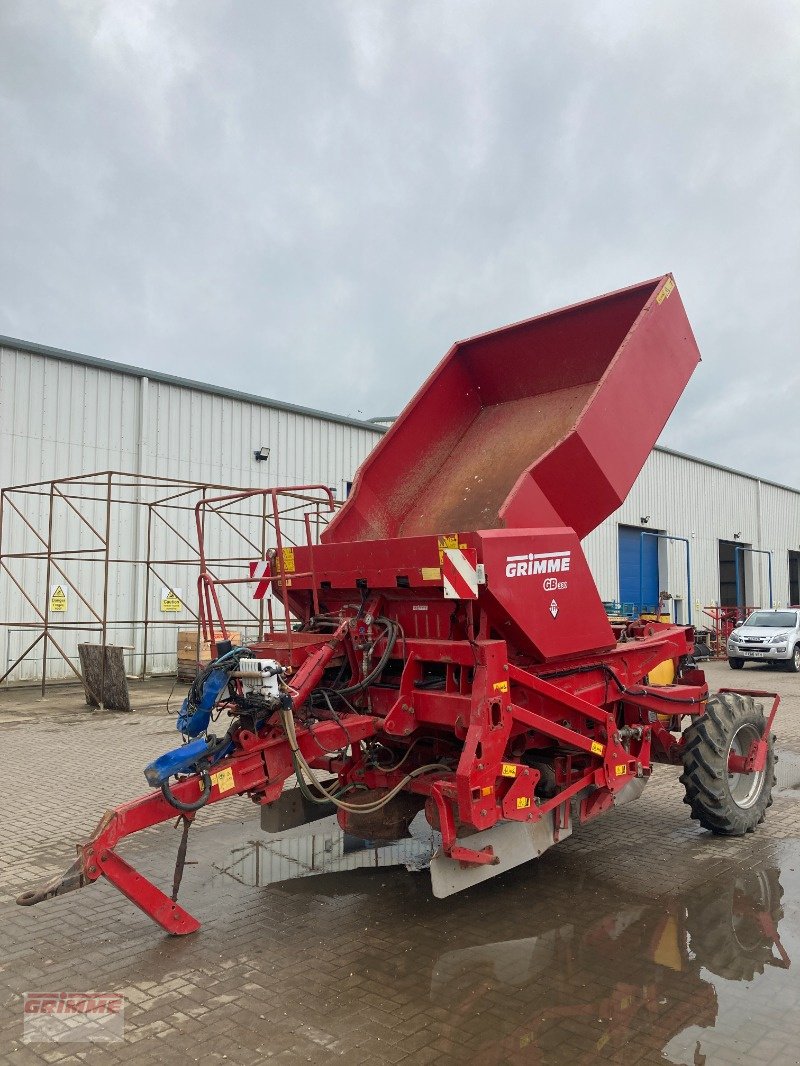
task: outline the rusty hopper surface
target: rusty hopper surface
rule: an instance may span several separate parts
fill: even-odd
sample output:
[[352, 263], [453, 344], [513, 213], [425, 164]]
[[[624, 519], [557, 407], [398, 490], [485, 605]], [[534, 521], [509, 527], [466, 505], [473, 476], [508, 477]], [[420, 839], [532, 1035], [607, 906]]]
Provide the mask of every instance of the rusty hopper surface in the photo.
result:
[[671, 274], [662, 277], [454, 344], [359, 471], [348, 500], [323, 537], [327, 543], [412, 536], [454, 530], [568, 526], [583, 538], [621, 504], [636, 478], [701, 356]]

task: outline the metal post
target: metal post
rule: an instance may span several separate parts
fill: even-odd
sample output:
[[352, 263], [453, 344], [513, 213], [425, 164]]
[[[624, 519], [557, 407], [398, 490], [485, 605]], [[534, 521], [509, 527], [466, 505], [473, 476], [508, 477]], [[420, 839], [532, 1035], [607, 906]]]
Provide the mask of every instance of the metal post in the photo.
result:
[[51, 577], [52, 551], [52, 538], [55, 484], [51, 481], [50, 485], [47, 548], [43, 634], [43, 651], [41, 693], [43, 698], [46, 690], [47, 664], [47, 655], [49, 636], [50, 581]]
[[101, 664], [99, 703], [99, 709], [104, 710], [106, 650], [108, 621], [108, 593], [110, 562], [112, 482], [112, 474], [109, 470], [107, 477], [106, 517], [105, 528], [104, 578], [103, 597], [101, 651], [102, 655]]
[[152, 526], [152, 503], [148, 503], [147, 529], [146, 536], [146, 559], [144, 605], [144, 618], [143, 657], [141, 675], [143, 681], [146, 676], [148, 651], [149, 631], [150, 576], [151, 572]]
[[[265, 493], [262, 497], [261, 547], [261, 557], [264, 561], [267, 557], [267, 497]], [[259, 601], [258, 636], [258, 640], [264, 640], [264, 597]], [[266, 595], [271, 599], [272, 595], [272, 585], [270, 581]]]

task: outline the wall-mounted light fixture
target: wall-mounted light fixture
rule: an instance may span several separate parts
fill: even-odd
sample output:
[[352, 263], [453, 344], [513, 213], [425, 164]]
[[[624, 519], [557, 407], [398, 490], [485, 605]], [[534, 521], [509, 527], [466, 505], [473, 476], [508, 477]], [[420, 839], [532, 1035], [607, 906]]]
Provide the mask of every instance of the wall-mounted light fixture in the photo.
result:
[[650, 516], [648, 515], [640, 517], [640, 522], [643, 526], [644, 525], [648, 524], [650, 520]]
[[741, 536], [741, 532], [734, 532], [733, 537], [734, 541], [736, 541], [740, 540]]
[[256, 461], [267, 461], [269, 457], [270, 453], [270, 447], [263, 446], [253, 452]]

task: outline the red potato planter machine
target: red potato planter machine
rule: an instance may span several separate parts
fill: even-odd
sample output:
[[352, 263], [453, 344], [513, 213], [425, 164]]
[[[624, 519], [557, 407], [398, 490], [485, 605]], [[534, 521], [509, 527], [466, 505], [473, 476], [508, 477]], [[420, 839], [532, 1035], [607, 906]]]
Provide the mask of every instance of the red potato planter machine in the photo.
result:
[[[349, 497], [315, 545], [307, 519], [307, 544], [290, 545], [276, 520], [277, 546], [253, 572], [283, 606], [283, 618], [246, 649], [217, 641], [217, 660], [193, 683], [178, 722], [186, 742], [146, 768], [151, 793], [106, 813], [67, 873], [18, 899], [28, 906], [105, 877], [170, 934], [190, 933], [199, 922], [130, 866], [115, 851], [123, 837], [180, 815], [185, 829], [176, 873], [182, 870], [186, 832], [198, 809], [240, 793], [277, 812], [287, 807], [286, 780], [296, 774], [306, 810], [336, 811], [343, 830], [369, 841], [402, 839], [421, 810], [442, 841], [430, 867], [435, 895], [446, 896], [537, 856], [581, 824], [641, 795], [656, 761], [680, 765], [692, 817], [717, 834], [742, 835], [763, 821], [774, 781], [773, 722], [779, 699], [771, 693], [725, 690], [710, 697], [704, 676], [693, 664], [693, 628], [652, 622], [611, 629], [580, 542], [623, 502], [700, 357], [673, 277], [667, 276], [455, 344], [360, 468]], [[225, 631], [215, 582], [202, 565], [199, 586], [205, 636]], [[277, 496], [320, 502], [328, 490], [303, 486], [265, 491], [277, 513]], [[649, 674], [670, 661], [672, 684], [650, 684]], [[206, 500], [197, 511], [201, 547], [204, 511], [225, 501]], [[209, 733], [213, 718], [226, 732]]]

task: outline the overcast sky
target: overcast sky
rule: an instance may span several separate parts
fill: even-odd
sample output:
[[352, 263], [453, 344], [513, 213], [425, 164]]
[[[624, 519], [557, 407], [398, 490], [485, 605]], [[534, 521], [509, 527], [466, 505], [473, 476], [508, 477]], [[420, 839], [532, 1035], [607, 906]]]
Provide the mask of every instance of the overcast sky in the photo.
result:
[[251, 0], [1, 0], [0, 5], [0, 333], [361, 417], [396, 413], [454, 340], [673, 270], [704, 358], [661, 440], [664, 444], [800, 487], [800, 5], [794, 0], [641, 0], [314, 2]]

